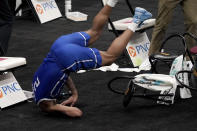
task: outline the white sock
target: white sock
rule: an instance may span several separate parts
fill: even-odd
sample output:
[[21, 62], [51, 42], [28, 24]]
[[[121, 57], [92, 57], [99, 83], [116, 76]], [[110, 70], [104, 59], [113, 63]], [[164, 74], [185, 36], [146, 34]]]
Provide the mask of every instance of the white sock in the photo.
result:
[[118, 0], [108, 0], [107, 3], [107, 5], [111, 7], [115, 7], [116, 3], [117, 5]]
[[128, 30], [129, 28], [132, 32], [136, 32], [134, 31], [136, 30], [138, 26], [139, 25], [133, 22], [128, 26]]

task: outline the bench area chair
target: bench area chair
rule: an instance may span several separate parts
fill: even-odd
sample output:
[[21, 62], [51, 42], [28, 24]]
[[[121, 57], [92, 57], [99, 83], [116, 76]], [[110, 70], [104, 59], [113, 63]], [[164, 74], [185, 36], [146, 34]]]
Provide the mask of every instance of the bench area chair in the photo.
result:
[[25, 101], [29, 99], [26, 95], [27, 92], [28, 94], [28, 91], [23, 90], [20, 86], [13, 73], [16, 69], [24, 67], [26, 64], [26, 59], [22, 57], [0, 57], [0, 109], [2, 109], [9, 106], [13, 105], [17, 103]]
[[[188, 94], [185, 98], [190, 98], [190, 90], [197, 91], [197, 55], [196, 57], [197, 51], [197, 46], [193, 47], [190, 51], [188, 50], [187, 45], [185, 41], [185, 36], [189, 36], [197, 41], [197, 37], [189, 33], [179, 34], [175, 34], [171, 35], [165, 39], [161, 47], [161, 54], [155, 54], [151, 56], [150, 61], [153, 60], [152, 65], [153, 67], [152, 72], [148, 73], [140, 73], [136, 75], [126, 76], [119, 76], [114, 78], [109, 81], [108, 86], [108, 87], [112, 92], [123, 95], [123, 103], [124, 107], [127, 107], [133, 97], [137, 97], [155, 100], [157, 103], [169, 105], [174, 103], [174, 99], [175, 95], [177, 89], [185, 89]], [[164, 56], [165, 52], [163, 49], [164, 44], [170, 39], [176, 37], [180, 38], [182, 42], [180, 44], [185, 47], [184, 48], [181, 57], [178, 55], [165, 55]], [[189, 70], [182, 70], [182, 68], [178, 70], [174, 70], [173, 69], [175, 65], [172, 66], [172, 64], [179, 64], [176, 59], [179, 58], [184, 59], [187, 55], [190, 59], [191, 63], [193, 67]], [[161, 74], [157, 74], [156, 66], [158, 61], [163, 61], [163, 62], [168, 64], [171, 69], [169, 74], [170, 75]], [[121, 87], [123, 86], [118, 87], [120, 83], [124, 83], [123, 80], [127, 80], [127, 82], [126, 87]], [[183, 77], [187, 77], [191, 82], [186, 84], [184, 80], [181, 80], [185, 78]], [[186, 76], [183, 74], [185, 73], [189, 74]], [[192, 56], [193, 54], [195, 58], [195, 61]], [[175, 72], [171, 72], [172, 70]], [[181, 78], [179, 77], [182, 76]]]

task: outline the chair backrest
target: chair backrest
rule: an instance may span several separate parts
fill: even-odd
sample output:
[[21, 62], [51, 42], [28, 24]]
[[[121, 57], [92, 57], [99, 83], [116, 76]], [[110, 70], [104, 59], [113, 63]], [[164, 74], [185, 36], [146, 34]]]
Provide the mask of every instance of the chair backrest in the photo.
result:
[[[162, 43], [161, 47], [160, 48], [160, 52], [165, 52], [164, 47], [167, 42], [173, 38], [179, 38], [180, 39], [183, 46], [183, 52], [180, 54], [183, 54], [184, 58], [186, 55], [187, 54], [190, 59], [192, 63], [193, 64], [194, 64], [194, 60], [192, 58], [190, 51], [188, 49], [187, 44], [185, 38], [186, 35], [191, 35], [188, 33], [184, 33], [183, 35], [176, 33], [175, 33], [171, 35], [166, 38]], [[175, 48], [177, 51], [177, 46]]]
[[[120, 34], [115, 27], [110, 17], [108, 20], [108, 21], [112, 29], [111, 31], [112, 31], [115, 35], [117, 38]], [[134, 11], [130, 2], [128, 1], [130, 0], [125, 0], [128, 7], [132, 15], [134, 15]], [[107, 1], [108, 0], [101, 0], [101, 2], [102, 6], [106, 5]]]

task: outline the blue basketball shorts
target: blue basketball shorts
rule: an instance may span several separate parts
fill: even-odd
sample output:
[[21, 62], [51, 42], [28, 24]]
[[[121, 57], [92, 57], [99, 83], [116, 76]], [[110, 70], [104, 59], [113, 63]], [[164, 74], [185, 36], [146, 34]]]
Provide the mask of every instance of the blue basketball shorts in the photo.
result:
[[39, 68], [38, 69], [35, 73], [33, 79], [32, 86], [35, 98], [35, 102], [38, 104], [44, 100], [56, 100], [65, 84], [68, 77], [71, 72], [76, 72], [81, 69], [83, 69], [87, 70], [101, 67], [102, 59], [100, 54], [98, 50], [94, 48], [88, 48], [88, 43], [90, 39], [90, 37], [87, 33], [83, 32], [77, 32], [70, 34], [61, 36], [54, 42], [47, 56], [43, 61]]

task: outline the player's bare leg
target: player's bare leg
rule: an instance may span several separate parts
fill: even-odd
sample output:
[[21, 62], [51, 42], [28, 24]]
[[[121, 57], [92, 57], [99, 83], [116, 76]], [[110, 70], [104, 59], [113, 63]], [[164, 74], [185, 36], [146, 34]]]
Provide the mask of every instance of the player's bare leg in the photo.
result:
[[55, 112], [59, 112], [68, 116], [73, 117], [81, 117], [83, 113], [82, 112], [79, 108], [75, 107], [60, 105], [62, 104], [58, 104], [54, 101], [53, 100], [49, 101], [43, 101], [39, 104], [39, 108], [40, 107], [42, 111], [50, 113]]
[[102, 32], [103, 28], [107, 22], [113, 7], [115, 6], [118, 1], [119, 0], [108, 0], [106, 4], [99, 12], [94, 18], [93, 20], [92, 27], [88, 30], [85, 32], [88, 33], [91, 37], [91, 38], [89, 42], [89, 45], [93, 44], [100, 36]]

